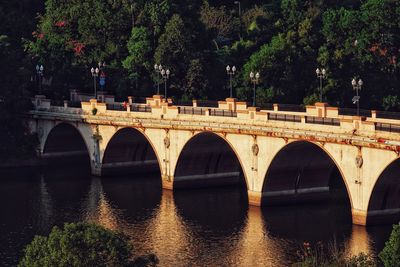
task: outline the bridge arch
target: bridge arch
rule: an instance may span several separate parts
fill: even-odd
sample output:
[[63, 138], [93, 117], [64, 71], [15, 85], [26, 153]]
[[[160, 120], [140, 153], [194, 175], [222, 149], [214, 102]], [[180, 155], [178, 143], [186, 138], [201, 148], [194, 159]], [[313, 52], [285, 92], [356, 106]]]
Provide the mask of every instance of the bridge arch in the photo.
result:
[[157, 151], [152, 143], [145, 133], [135, 128], [130, 127], [126, 127], [115, 132], [107, 143], [104, 150], [102, 160], [102, 174], [107, 174], [116, 172], [120, 173], [124, 173], [156, 171], [160, 171], [161, 169], [160, 159], [158, 155]]
[[84, 138], [84, 134], [82, 134], [78, 127], [73, 124], [65, 122], [57, 124], [49, 130], [48, 134], [43, 137], [42, 158], [63, 158], [67, 157], [71, 159], [81, 160], [83, 158], [86, 160], [90, 160], [90, 151], [87, 140]]
[[400, 158], [397, 157], [387, 165], [379, 175], [374, 184], [372, 190], [369, 200], [368, 204], [367, 217], [367, 224], [370, 225], [382, 223], [394, 223], [400, 221]]
[[[328, 198], [333, 189], [341, 199], [346, 199], [350, 212], [353, 205], [348, 183], [342, 169], [330, 152], [318, 143], [304, 140], [297, 140], [288, 143], [284, 146], [276, 153], [267, 169], [264, 179], [262, 189], [262, 205], [288, 204], [296, 202], [309, 202]], [[346, 190], [337, 191], [341, 188]]]
[[239, 184], [248, 189], [248, 183], [243, 163], [242, 162], [240, 156], [229, 141], [221, 134], [209, 131], [204, 131], [194, 134], [185, 144], [179, 154], [174, 171], [174, 188], [189, 187], [203, 187], [227, 185]]

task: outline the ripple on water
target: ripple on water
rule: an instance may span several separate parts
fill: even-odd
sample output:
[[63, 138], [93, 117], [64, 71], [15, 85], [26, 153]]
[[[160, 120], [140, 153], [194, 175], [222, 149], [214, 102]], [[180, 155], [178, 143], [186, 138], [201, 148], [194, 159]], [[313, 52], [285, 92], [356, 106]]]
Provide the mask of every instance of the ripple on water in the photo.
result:
[[3, 177], [0, 181], [0, 206], [3, 216], [0, 216], [0, 266], [15, 266], [24, 248], [36, 234], [47, 234], [53, 226], [73, 221], [87, 221], [101, 224], [109, 228], [125, 232], [131, 239], [137, 255], [153, 252], [159, 257], [162, 266], [284, 266], [291, 262], [301, 242], [322, 242], [327, 245], [335, 237], [340, 246], [345, 246], [350, 253], [357, 253], [363, 251], [379, 252], [390, 232], [390, 226], [366, 228], [354, 226], [339, 214], [346, 214], [336, 205], [317, 205], [290, 207], [262, 208], [248, 207], [246, 191], [236, 188], [224, 188], [189, 190], [183, 190], [175, 192], [162, 191], [159, 177], [133, 176], [100, 178], [60, 170], [47, 172], [35, 171], [25, 174], [19, 173]]

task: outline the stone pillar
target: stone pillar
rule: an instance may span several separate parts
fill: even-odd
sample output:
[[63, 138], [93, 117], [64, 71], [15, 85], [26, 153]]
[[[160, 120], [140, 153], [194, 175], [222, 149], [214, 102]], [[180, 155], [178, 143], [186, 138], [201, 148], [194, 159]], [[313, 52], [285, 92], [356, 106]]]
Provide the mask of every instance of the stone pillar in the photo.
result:
[[367, 224], [367, 211], [362, 210], [352, 209], [352, 223], [358, 225], [366, 226]]
[[231, 111], [236, 111], [236, 105], [237, 99], [235, 98], [226, 98], [227, 109]]
[[277, 104], [273, 104], [273, 111], [279, 111], [279, 105]]
[[248, 190], [248, 197], [249, 205], [254, 206], [261, 206], [262, 204], [262, 192], [259, 192]]
[[132, 96], [128, 96], [128, 104], [131, 105], [132, 105], [133, 101], [133, 97]]
[[91, 165], [91, 173], [94, 177], [95, 176], [101, 177], [102, 175], [102, 166], [103, 165], [94, 163], [92, 164]]
[[64, 108], [68, 108], [68, 101], [66, 100], [64, 100]]
[[249, 115], [250, 119], [253, 119], [251, 120], [255, 119], [257, 110], [259, 108], [255, 107], [249, 107], [248, 110], [249, 111]]
[[173, 177], [163, 174], [161, 178], [162, 178], [162, 188], [165, 189], [169, 190], [173, 190]]
[[327, 103], [319, 102], [315, 103], [315, 104], [317, 111], [317, 116], [320, 117], [327, 117], [327, 113], [326, 108], [327, 110], [328, 105]]

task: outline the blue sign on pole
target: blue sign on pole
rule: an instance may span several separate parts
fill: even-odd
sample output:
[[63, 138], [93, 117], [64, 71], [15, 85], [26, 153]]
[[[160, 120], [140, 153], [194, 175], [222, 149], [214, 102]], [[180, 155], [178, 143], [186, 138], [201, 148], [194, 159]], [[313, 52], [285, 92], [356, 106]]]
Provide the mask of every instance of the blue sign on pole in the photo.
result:
[[105, 86], [105, 79], [107, 78], [103, 77], [100, 77], [99, 83], [101, 87], [102, 85], [102, 87]]

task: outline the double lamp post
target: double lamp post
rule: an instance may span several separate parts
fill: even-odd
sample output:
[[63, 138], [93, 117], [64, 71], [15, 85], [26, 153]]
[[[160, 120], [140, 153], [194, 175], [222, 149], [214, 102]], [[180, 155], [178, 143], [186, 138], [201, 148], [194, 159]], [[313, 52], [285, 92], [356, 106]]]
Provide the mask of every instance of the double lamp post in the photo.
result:
[[166, 99], [167, 99], [167, 81], [170, 77], [171, 72], [169, 71], [171, 70], [167, 69], [165, 70], [161, 64], [155, 64], [154, 67], [155, 72], [156, 70], [157, 76], [157, 95], [161, 94], [160, 93], [159, 91], [159, 87], [160, 73], [161, 75], [161, 76], [164, 81], [164, 90], [165, 90], [164, 94]]
[[44, 66], [42, 65], [36, 65], [36, 71], [38, 80], [39, 94], [39, 96], [42, 92], [42, 86], [44, 71]]
[[[90, 71], [93, 78], [94, 90], [94, 98], [97, 99], [97, 76], [98, 78], [100, 73], [102, 74], [105, 72], [103, 71], [106, 66], [106, 63], [104, 62], [99, 62], [97, 67], [96, 68], [92, 67]], [[105, 84], [105, 77], [103, 74], [102, 79], [104, 80], [100, 81], [100, 85], [103, 87]]]

